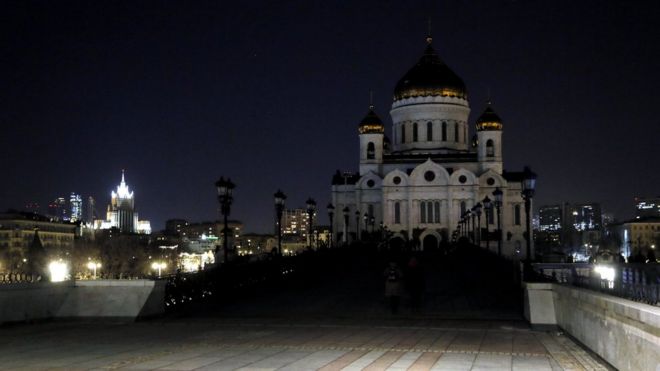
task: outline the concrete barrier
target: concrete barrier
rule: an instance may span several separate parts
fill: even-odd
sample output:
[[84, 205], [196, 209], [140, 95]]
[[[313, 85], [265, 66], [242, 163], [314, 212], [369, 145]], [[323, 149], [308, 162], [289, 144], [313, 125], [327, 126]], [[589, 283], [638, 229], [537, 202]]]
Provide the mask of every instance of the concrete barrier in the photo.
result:
[[526, 317], [532, 325], [557, 326], [578, 340], [616, 368], [622, 370], [660, 370], [660, 308], [575, 287], [549, 283], [525, 283]]
[[132, 321], [138, 318], [158, 315], [164, 313], [165, 281], [137, 280], [96, 280], [94, 281], [85, 281], [31, 284], [23, 283], [0, 285], [0, 324], [4, 323], [61, 318], [108, 318]]

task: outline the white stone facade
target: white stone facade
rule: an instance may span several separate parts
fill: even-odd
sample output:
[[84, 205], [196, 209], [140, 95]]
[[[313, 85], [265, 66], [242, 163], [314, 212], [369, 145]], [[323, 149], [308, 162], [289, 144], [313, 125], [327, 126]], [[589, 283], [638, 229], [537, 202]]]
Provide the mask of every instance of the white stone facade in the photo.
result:
[[[369, 123], [362, 122], [359, 137], [360, 146], [359, 173], [338, 173], [333, 177], [332, 204], [335, 208], [332, 222], [335, 244], [348, 243], [367, 232], [378, 231], [382, 225], [398, 243], [405, 243], [412, 248], [437, 248], [450, 239], [461, 218], [461, 214], [483, 200], [487, 196], [494, 201], [493, 191], [498, 187], [504, 194], [501, 208], [502, 248], [503, 255], [525, 258], [525, 212], [521, 189], [522, 172], [507, 172], [503, 171], [502, 144], [502, 124], [489, 122], [479, 127], [475, 134], [476, 144], [469, 129], [468, 118], [470, 109], [467, 97], [434, 95], [396, 98], [390, 112], [392, 120], [391, 145], [382, 131], [374, 130], [374, 117], [379, 120], [372, 110], [365, 120], [370, 119]], [[491, 233], [490, 250], [497, 251], [497, 217], [494, 210], [488, 229]], [[481, 216], [481, 227], [485, 232], [486, 220], [484, 212]], [[344, 215], [348, 207], [348, 218]]]

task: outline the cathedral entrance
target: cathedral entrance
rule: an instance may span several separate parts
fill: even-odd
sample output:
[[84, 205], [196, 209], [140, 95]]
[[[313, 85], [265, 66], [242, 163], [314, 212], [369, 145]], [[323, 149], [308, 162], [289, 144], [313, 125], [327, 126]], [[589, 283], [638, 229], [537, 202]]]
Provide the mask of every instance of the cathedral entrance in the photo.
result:
[[434, 235], [430, 234], [423, 238], [422, 249], [425, 251], [429, 251], [436, 250], [438, 247], [439, 241]]

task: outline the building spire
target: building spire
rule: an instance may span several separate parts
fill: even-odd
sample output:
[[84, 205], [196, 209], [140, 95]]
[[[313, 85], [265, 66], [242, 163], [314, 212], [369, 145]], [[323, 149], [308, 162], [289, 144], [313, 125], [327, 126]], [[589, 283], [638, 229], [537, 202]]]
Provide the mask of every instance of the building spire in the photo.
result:
[[372, 112], [373, 111], [375, 107], [374, 108], [373, 99], [373, 91], [371, 88], [369, 91], [369, 97], [370, 95], [369, 102], [369, 108]]
[[125, 183], [125, 176], [124, 172], [125, 174], [125, 169], [122, 169], [122, 176], [121, 183]]
[[432, 38], [432, 33], [431, 31], [432, 27], [431, 20], [430, 16], [427, 20], [427, 35], [426, 40], [427, 44], [431, 44], [433, 39]]

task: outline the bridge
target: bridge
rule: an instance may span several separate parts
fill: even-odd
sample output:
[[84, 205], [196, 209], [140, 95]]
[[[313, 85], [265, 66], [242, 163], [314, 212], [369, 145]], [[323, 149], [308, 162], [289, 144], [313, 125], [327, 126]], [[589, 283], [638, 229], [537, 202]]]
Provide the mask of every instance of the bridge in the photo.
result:
[[[447, 253], [439, 251], [393, 253], [362, 245], [343, 249], [323, 250], [286, 258], [222, 267], [202, 274], [171, 277], [166, 288], [163, 282], [135, 282], [127, 289], [118, 282], [63, 283], [54, 288], [23, 287], [12, 292], [11, 285], [0, 285], [0, 302], [4, 319], [12, 307], [24, 315], [30, 311], [14, 300], [27, 290], [71, 290], [50, 313], [32, 314], [3, 328], [5, 345], [0, 351], [0, 369], [159, 369], [182, 370], [202, 369], [371, 370], [480, 370], [562, 370], [655, 369], [653, 354], [619, 354], [625, 340], [641, 349], [659, 350], [657, 307], [559, 283], [529, 283], [522, 291], [518, 264], [466, 245]], [[637, 312], [637, 322], [621, 315], [615, 319], [624, 322], [629, 333], [616, 341], [606, 334], [618, 325], [612, 319], [599, 323], [597, 316], [584, 327], [612, 344], [607, 350], [616, 355], [615, 362], [595, 346], [586, 347], [577, 326], [569, 324], [567, 304], [577, 291], [623, 301], [648, 311]], [[415, 275], [414, 268], [421, 272], [424, 298], [417, 306], [405, 294], [395, 314], [384, 296], [384, 271], [390, 261], [396, 261], [407, 278]], [[547, 267], [535, 267], [555, 280], [568, 276], [556, 265], [554, 277]], [[651, 348], [640, 348], [631, 333], [644, 337]], [[601, 305], [585, 296], [578, 308]], [[139, 321], [126, 321], [131, 305]], [[409, 267], [411, 255], [415, 256], [419, 266]], [[614, 363], [626, 358], [628, 366]], [[124, 312], [112, 308], [117, 302]], [[84, 315], [75, 316], [75, 307]], [[113, 292], [102, 297], [100, 292]]]

